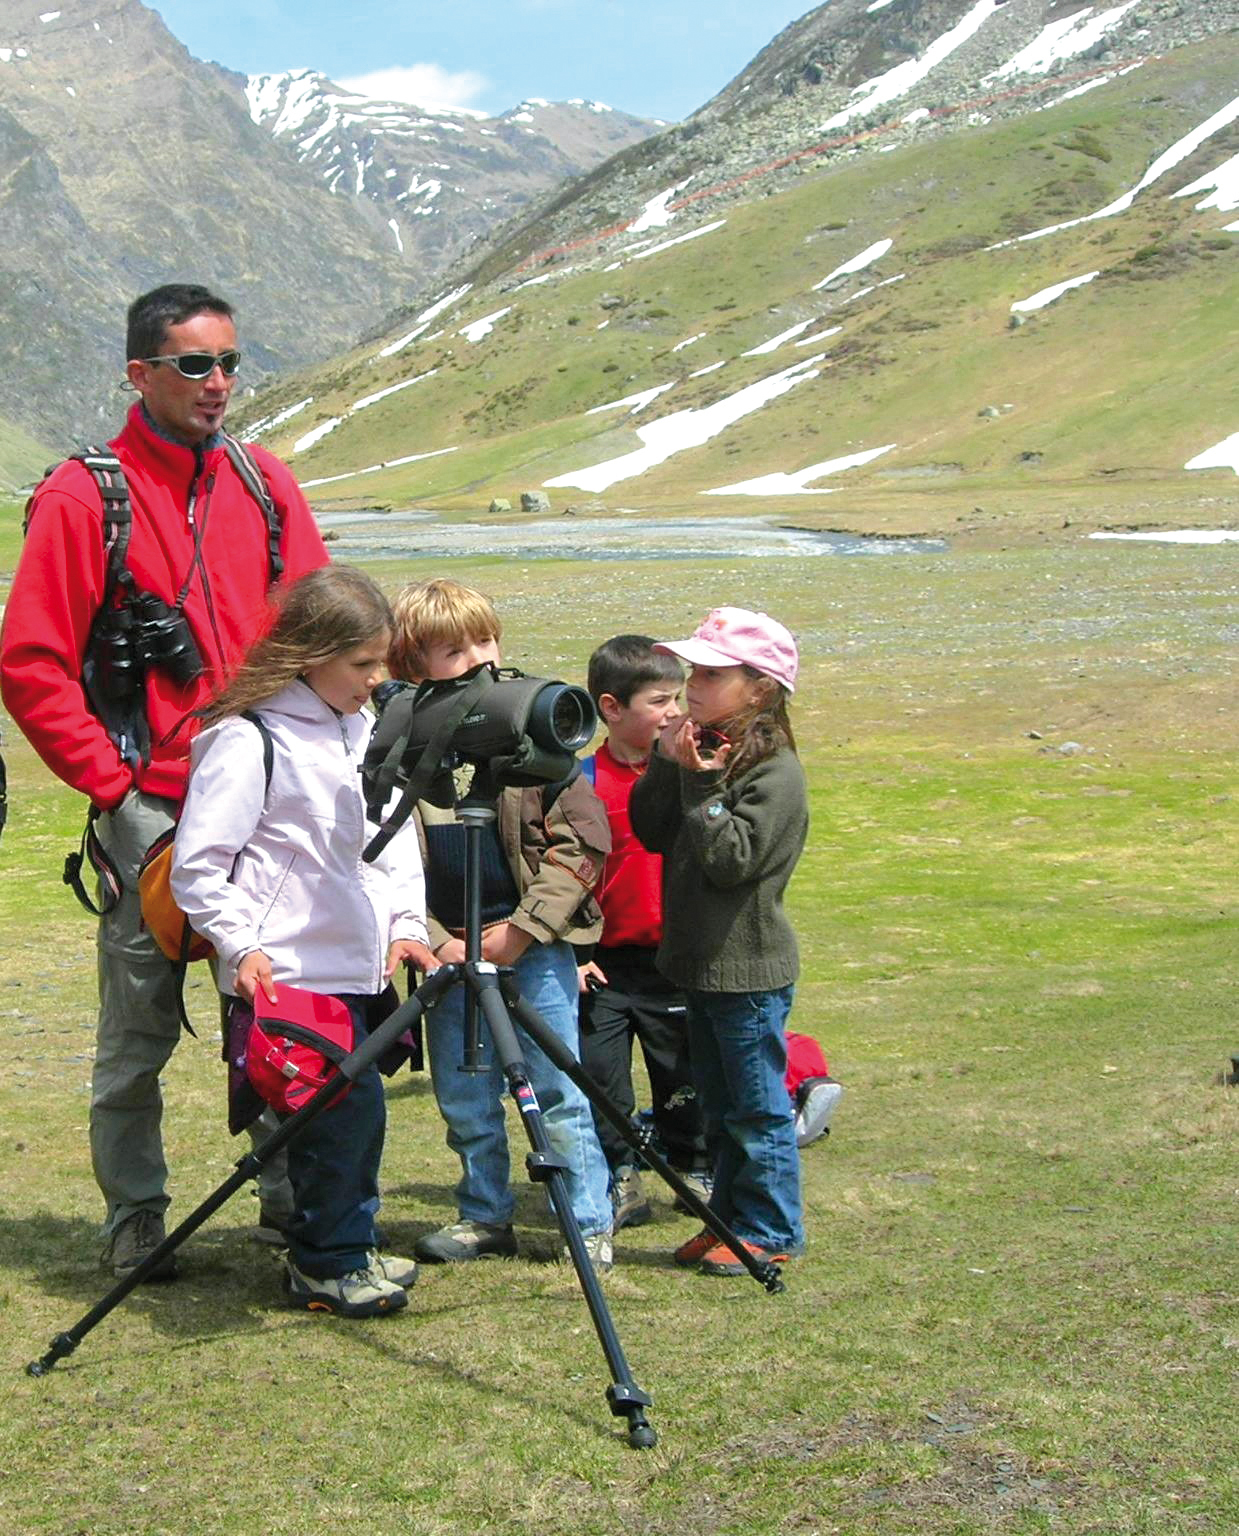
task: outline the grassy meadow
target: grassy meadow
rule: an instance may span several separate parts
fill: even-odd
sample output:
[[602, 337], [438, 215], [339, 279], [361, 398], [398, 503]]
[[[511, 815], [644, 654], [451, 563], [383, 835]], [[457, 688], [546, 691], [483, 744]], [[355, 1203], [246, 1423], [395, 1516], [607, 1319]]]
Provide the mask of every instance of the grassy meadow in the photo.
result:
[[[620, 628], [680, 633], [719, 600], [771, 609], [800, 634], [805, 662], [794, 715], [813, 791], [813, 831], [791, 895], [804, 955], [794, 1024], [821, 1039], [846, 1093], [831, 1137], [803, 1154], [810, 1255], [790, 1266], [785, 1295], [676, 1270], [667, 1255], [693, 1228], [659, 1189], [654, 1223], [620, 1235], [606, 1292], [636, 1380], [653, 1394], [657, 1448], [635, 1453], [605, 1407], [606, 1371], [571, 1271], [543, 1261], [557, 1236], [536, 1192], [524, 1185], [517, 1219], [526, 1257], [510, 1262], [425, 1271], [403, 1316], [354, 1324], [282, 1309], [276, 1260], [249, 1239], [257, 1202], [243, 1191], [188, 1243], [176, 1285], [142, 1288], [43, 1381], [21, 1371], [104, 1293], [86, 1129], [93, 1014], [92, 928], [58, 880], [82, 811], [8, 731], [11, 812], [2, 847], [0, 1005], [12, 1050], [0, 1086], [4, 1194], [0, 1241], [0, 1528], [17, 1536], [303, 1533], [354, 1527], [442, 1536], [479, 1532], [969, 1536], [973, 1533], [1218, 1533], [1239, 1525], [1234, 1378], [1238, 1357], [1234, 1150], [1239, 1091], [1221, 1080], [1239, 1031], [1231, 1016], [1237, 855], [1232, 749], [1239, 717], [1231, 676], [1239, 575], [1235, 550], [1086, 543], [1058, 541], [919, 557], [612, 564], [448, 565], [492, 592], [509, 624], [508, 658], [534, 672], [580, 679], [591, 644]], [[201, 1038], [182, 1041], [166, 1078], [166, 1128], [177, 1220], [226, 1178], [240, 1149], [229, 1138], [206, 972], [191, 991]], [[455, 1170], [425, 1077], [402, 1075], [391, 1084], [383, 1220], [397, 1252], [451, 1216]]]

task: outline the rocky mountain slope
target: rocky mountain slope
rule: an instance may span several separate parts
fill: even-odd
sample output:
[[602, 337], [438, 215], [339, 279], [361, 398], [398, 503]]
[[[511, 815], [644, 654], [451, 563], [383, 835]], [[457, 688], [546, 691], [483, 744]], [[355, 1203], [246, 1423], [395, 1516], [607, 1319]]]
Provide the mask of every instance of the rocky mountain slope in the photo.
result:
[[[81, 0], [54, 10], [55, 0], [7, 0], [0, 13], [0, 408], [0, 418], [56, 450], [107, 432], [120, 415], [116, 389], [123, 371], [123, 308], [140, 290], [176, 278], [205, 279], [239, 306], [247, 387], [269, 374], [333, 354], [431, 281], [439, 264], [537, 192], [647, 130], [638, 120], [581, 106], [527, 106], [491, 123], [439, 121], [402, 150], [396, 144], [418, 115], [402, 108], [404, 127], [357, 98], [348, 114], [337, 101], [331, 122], [316, 119], [317, 150], [306, 151], [303, 134], [286, 137], [254, 122], [244, 78], [193, 58], [140, 0]], [[289, 92], [268, 82], [254, 100], [283, 102], [271, 128], [295, 117]], [[432, 173], [427, 155], [440, 165], [442, 218], [426, 185], [416, 199], [400, 196]], [[367, 175], [344, 163], [354, 153], [370, 164]], [[328, 177], [317, 154], [334, 155]]]
[[1239, 115], [1236, 7], [1227, 0], [1071, 5], [1030, 0], [834, 0], [783, 33], [741, 78], [681, 127], [616, 157], [522, 227], [510, 228], [432, 304], [422, 303], [330, 368], [297, 375], [256, 403], [249, 429], [287, 456], [317, 498], [477, 509], [495, 495], [544, 486], [558, 504], [713, 511], [754, 506], [835, 519], [846, 504], [864, 526], [968, 521], [994, 499], [1013, 506], [1035, 496], [1077, 510], [1103, 489], [1136, 479], [1197, 493], [1232, 437], [1237, 365], [1228, 322], [1239, 296]]
[[544, 200], [550, 191], [663, 126], [595, 102], [527, 100], [499, 117], [374, 100], [341, 89], [318, 73], [302, 70], [249, 78], [245, 87], [251, 115], [337, 195], [369, 201], [378, 211], [396, 248], [426, 283], [463, 257], [473, 243], [509, 218]]

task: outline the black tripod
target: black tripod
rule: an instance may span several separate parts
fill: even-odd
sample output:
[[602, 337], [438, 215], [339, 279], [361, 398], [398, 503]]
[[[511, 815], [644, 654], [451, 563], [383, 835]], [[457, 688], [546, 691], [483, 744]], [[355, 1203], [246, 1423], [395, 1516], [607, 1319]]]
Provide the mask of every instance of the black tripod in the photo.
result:
[[337, 1073], [263, 1143], [240, 1159], [231, 1176], [71, 1328], [55, 1336], [46, 1354], [26, 1365], [27, 1374], [41, 1377], [76, 1349], [81, 1340], [241, 1187], [324, 1110], [455, 984], [464, 984], [466, 991], [466, 1070], [476, 1070], [477, 1016], [484, 1020], [531, 1146], [525, 1162], [532, 1181], [545, 1183], [612, 1377], [606, 1396], [612, 1415], [628, 1419], [628, 1442], [636, 1448], [652, 1448], [657, 1438], [644, 1413], [652, 1400], [633, 1379], [569, 1199], [563, 1161], [551, 1147], [511, 1016], [553, 1063], [579, 1087], [598, 1110], [771, 1294], [785, 1289], [777, 1264], [755, 1260], [734, 1232], [713, 1213], [686, 1182], [650, 1145], [651, 1131], [639, 1131], [610, 1102], [534, 1008], [520, 997], [512, 971], [481, 959], [481, 839], [483, 830], [495, 817], [494, 805], [471, 794], [458, 810], [466, 829], [466, 959], [464, 965], [446, 965], [429, 974], [409, 998], [341, 1063]]

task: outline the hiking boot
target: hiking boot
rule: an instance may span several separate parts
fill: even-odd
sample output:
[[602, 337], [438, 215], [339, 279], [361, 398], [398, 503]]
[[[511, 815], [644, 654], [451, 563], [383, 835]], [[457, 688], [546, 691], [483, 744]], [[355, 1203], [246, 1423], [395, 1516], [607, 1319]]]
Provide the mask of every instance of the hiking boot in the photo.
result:
[[[585, 1247], [595, 1273], [601, 1276], [610, 1273], [614, 1266], [612, 1237], [610, 1233], [598, 1232], [583, 1237]], [[564, 1262], [571, 1263], [570, 1249], [565, 1245], [561, 1251], [561, 1258]]]
[[446, 1263], [470, 1261], [488, 1257], [511, 1257], [517, 1254], [517, 1242], [511, 1225], [495, 1225], [467, 1220], [462, 1220], [419, 1238], [413, 1247], [416, 1257], [423, 1262]]
[[285, 1287], [291, 1306], [313, 1311], [324, 1311], [349, 1318], [364, 1318], [397, 1311], [407, 1306], [407, 1294], [401, 1286], [386, 1278], [373, 1266], [356, 1269], [340, 1277], [315, 1277], [304, 1274], [288, 1259], [286, 1263]]
[[[701, 1256], [700, 1273], [723, 1276], [744, 1276], [750, 1272], [729, 1247], [717, 1241]], [[789, 1257], [787, 1252], [767, 1250], [746, 1240], [741, 1240], [741, 1245], [757, 1262], [785, 1263]]]
[[827, 1077], [804, 1080], [797, 1091], [797, 1109], [795, 1119], [796, 1142], [798, 1147], [803, 1148], [829, 1133], [831, 1117], [843, 1093], [842, 1085]]
[[680, 1246], [673, 1252], [673, 1260], [677, 1265], [694, 1268], [719, 1241], [714, 1233], [707, 1228], [703, 1229]]
[[287, 1248], [288, 1242], [287, 1229], [294, 1217], [291, 1210], [277, 1212], [265, 1207], [260, 1207], [259, 1222], [251, 1235], [253, 1240], [277, 1248]]
[[415, 1284], [419, 1272], [417, 1263], [413, 1260], [372, 1250], [368, 1253], [369, 1265], [372, 1271], [376, 1271], [386, 1280], [408, 1290]]
[[613, 1230], [617, 1231], [626, 1226], [639, 1226], [651, 1220], [653, 1213], [652, 1208], [644, 1193], [638, 1171], [631, 1164], [617, 1168], [613, 1174], [611, 1196], [613, 1215]]
[[[699, 1199], [708, 1204], [713, 1190], [713, 1180], [710, 1172], [699, 1169], [695, 1170], [677, 1170], [681, 1179]], [[673, 1210], [684, 1214], [695, 1215], [681, 1198], [677, 1197], [673, 1204]]]
[[[162, 1214], [149, 1208], [143, 1208], [134, 1212], [118, 1225], [102, 1255], [103, 1262], [110, 1265], [115, 1277], [122, 1279], [131, 1274], [165, 1238], [166, 1232]], [[178, 1270], [175, 1253], [170, 1253], [144, 1278], [145, 1282], [170, 1280], [176, 1277]]]

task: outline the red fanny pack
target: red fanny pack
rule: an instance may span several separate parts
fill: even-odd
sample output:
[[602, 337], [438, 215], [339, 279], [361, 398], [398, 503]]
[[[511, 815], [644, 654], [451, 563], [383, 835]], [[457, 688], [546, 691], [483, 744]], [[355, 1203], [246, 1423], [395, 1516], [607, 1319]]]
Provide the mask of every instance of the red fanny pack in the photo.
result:
[[[352, 1013], [340, 999], [278, 983], [276, 1002], [269, 1001], [260, 985], [253, 1000], [253, 1017], [245, 1052], [246, 1075], [256, 1092], [279, 1112], [295, 1113], [333, 1076], [354, 1047], [355, 1031]], [[351, 1083], [333, 1100], [332, 1107], [343, 1100], [351, 1089]]]

